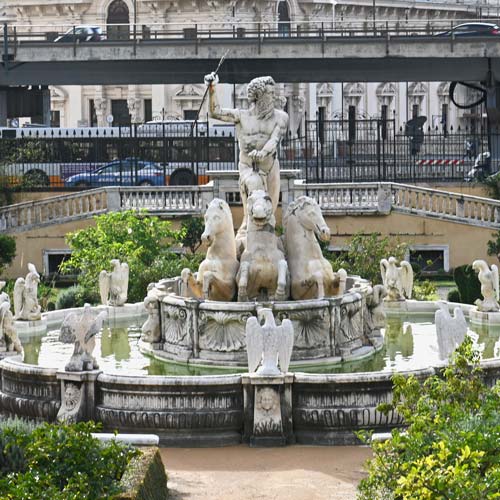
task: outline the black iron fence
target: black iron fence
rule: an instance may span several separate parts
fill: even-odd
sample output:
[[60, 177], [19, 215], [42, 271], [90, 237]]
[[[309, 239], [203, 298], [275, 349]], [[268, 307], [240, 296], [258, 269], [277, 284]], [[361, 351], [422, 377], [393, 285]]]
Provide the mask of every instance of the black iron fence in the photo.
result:
[[[207, 172], [215, 170], [232, 170], [237, 168], [238, 151], [234, 127], [203, 122], [193, 126], [191, 122], [159, 122], [154, 124], [125, 127], [68, 129], [38, 129], [4, 130], [0, 142], [0, 182], [21, 189], [65, 189], [95, 187], [110, 185], [180, 185], [203, 184], [208, 180]], [[429, 181], [462, 181], [468, 177], [478, 154], [489, 151], [487, 130], [481, 128], [475, 129], [431, 128], [408, 126], [397, 129], [393, 119], [305, 120], [298, 134], [288, 133], [279, 150], [281, 169], [297, 169], [308, 182], [350, 182], [373, 181], [422, 182]], [[497, 159], [492, 157], [485, 173], [498, 171]], [[490, 132], [490, 137], [500, 138], [497, 131]]]

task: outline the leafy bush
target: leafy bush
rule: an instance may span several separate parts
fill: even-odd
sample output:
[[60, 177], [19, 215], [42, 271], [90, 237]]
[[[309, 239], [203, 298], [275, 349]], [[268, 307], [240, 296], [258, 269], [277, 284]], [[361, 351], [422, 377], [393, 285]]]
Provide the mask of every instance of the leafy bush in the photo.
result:
[[14, 237], [4, 234], [0, 234], [0, 275], [5, 268], [12, 262], [15, 257], [16, 253], [16, 242]]
[[487, 254], [490, 255], [497, 257], [500, 261], [500, 231], [496, 233], [491, 234], [494, 239], [488, 241], [487, 244]]
[[101, 428], [93, 423], [85, 422], [71, 425], [58, 425], [44, 424], [34, 430], [26, 437], [25, 433], [19, 434], [22, 438], [15, 442], [23, 448], [25, 461], [17, 470], [4, 475], [0, 479], [0, 490], [3, 494], [2, 499], [37, 500], [43, 498], [59, 500], [94, 500], [106, 498], [118, 492], [118, 482], [131, 458], [139, 453], [115, 441], [101, 443], [90, 434]]
[[[500, 403], [500, 387], [497, 383], [492, 389], [484, 383], [478, 353], [474, 351], [471, 339], [467, 339], [457, 351], [452, 363], [441, 374], [430, 377], [423, 382], [414, 377], [394, 376], [394, 398], [392, 404], [379, 405], [379, 409], [386, 412], [395, 411], [402, 415], [408, 427], [403, 431], [394, 429], [390, 441], [372, 443], [374, 458], [367, 463], [368, 477], [362, 480], [359, 487], [359, 500], [427, 500], [451, 500], [492, 499], [499, 498], [500, 484], [500, 420], [497, 413]], [[368, 436], [364, 434], [363, 439], [368, 440]]]
[[34, 428], [34, 424], [17, 418], [0, 422], [0, 477], [9, 473], [23, 470], [26, 466], [26, 460], [24, 454], [24, 449], [26, 446], [29, 435]]
[[76, 307], [82, 307], [85, 303], [98, 304], [100, 299], [97, 291], [90, 291], [79, 285], [76, 285], [59, 291], [56, 301], [55, 306], [56, 309], [66, 309]]
[[171, 242], [178, 238], [178, 233], [171, 228], [170, 222], [161, 220], [157, 217], [148, 217], [145, 212], [124, 211], [126, 212], [113, 212], [95, 217], [96, 225], [67, 235], [67, 242], [72, 250], [71, 257], [62, 264], [62, 270], [75, 269], [79, 272], [78, 283], [85, 289], [86, 293], [98, 293], [98, 276], [101, 270], [110, 267], [110, 260], [115, 258], [127, 263], [130, 269], [128, 300], [134, 302], [142, 300], [146, 294], [149, 282], [172, 276], [157, 274], [170, 267], [176, 273], [183, 260], [171, 251]]
[[463, 265], [455, 268], [453, 276], [458, 289], [460, 298], [460, 302], [468, 304], [474, 304], [477, 299], [482, 297], [481, 292], [481, 285], [477, 276], [477, 274], [470, 265]]
[[416, 282], [413, 287], [413, 298], [416, 300], [429, 301], [434, 300], [438, 300], [439, 298], [436, 285], [432, 282], [428, 280], [423, 280], [425, 281]]
[[380, 260], [393, 255], [398, 261], [403, 259], [408, 245], [396, 239], [392, 239], [387, 236], [383, 237], [378, 233], [374, 233], [366, 234], [361, 232], [354, 235], [350, 241], [348, 249], [338, 257], [335, 257], [323, 247], [323, 251], [326, 258], [330, 260], [335, 271], [342, 267], [350, 274], [358, 275], [369, 280], [374, 284], [381, 283], [380, 266]]
[[455, 289], [450, 290], [447, 295], [447, 301], [456, 303], [460, 302], [460, 294], [457, 288], [453, 288]]
[[194, 254], [201, 244], [201, 237], [204, 231], [204, 219], [200, 217], [191, 217], [183, 221], [182, 220], [181, 228], [176, 238], [179, 243], [185, 248], [189, 248], [192, 254]]

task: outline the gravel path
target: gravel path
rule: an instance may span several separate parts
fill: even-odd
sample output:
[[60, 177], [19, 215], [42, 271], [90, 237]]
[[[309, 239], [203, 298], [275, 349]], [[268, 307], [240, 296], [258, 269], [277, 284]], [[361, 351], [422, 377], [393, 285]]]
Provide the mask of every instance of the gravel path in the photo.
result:
[[162, 456], [169, 478], [168, 483], [171, 500], [348, 500], [356, 500], [356, 486], [363, 475], [362, 466], [364, 462], [370, 455], [369, 447], [323, 447], [295, 446], [283, 448], [250, 448], [245, 445], [225, 448], [195, 449], [162, 448]]

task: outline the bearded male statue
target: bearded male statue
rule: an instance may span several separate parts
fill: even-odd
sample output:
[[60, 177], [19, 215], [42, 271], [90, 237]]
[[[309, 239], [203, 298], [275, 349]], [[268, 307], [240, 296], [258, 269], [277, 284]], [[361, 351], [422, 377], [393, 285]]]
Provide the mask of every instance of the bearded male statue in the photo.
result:
[[218, 102], [215, 89], [218, 79], [215, 72], [205, 76], [205, 82], [209, 87], [209, 113], [210, 117], [235, 124], [239, 147], [239, 179], [241, 199], [244, 211], [243, 220], [236, 237], [237, 247], [242, 251], [241, 245], [245, 246], [247, 227], [247, 197], [256, 190], [264, 190], [271, 197], [274, 214], [278, 204], [280, 188], [279, 162], [277, 156], [277, 149], [288, 127], [288, 113], [275, 108], [275, 83], [272, 77], [266, 76], [252, 79], [247, 88], [249, 109], [229, 109], [221, 108]]

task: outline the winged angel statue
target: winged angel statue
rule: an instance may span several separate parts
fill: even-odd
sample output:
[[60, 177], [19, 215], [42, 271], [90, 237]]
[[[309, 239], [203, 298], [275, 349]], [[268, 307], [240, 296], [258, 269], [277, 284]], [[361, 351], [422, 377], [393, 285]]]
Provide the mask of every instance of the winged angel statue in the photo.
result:
[[127, 299], [129, 275], [129, 267], [127, 263], [122, 263], [117, 259], [113, 259], [109, 262], [113, 265], [113, 270], [109, 272], [105, 270], [101, 271], [99, 275], [99, 286], [101, 301], [102, 305], [119, 306], [123, 306]]
[[103, 323], [107, 318], [107, 311], [102, 311], [96, 316], [92, 313], [92, 309], [89, 304], [85, 304], [82, 313], [73, 312], [68, 314], [65, 318], [61, 327], [59, 340], [66, 343], [74, 342], [74, 350], [71, 359], [65, 367], [65, 371], [85, 371], [97, 369], [98, 365], [92, 354], [95, 347], [95, 335], [101, 330]]
[[[256, 373], [259, 375], [270, 376], [280, 375], [281, 372], [287, 373], [293, 348], [294, 339], [294, 335], [292, 322], [288, 319], [283, 319], [280, 327], [276, 325], [272, 309], [264, 308], [259, 311], [259, 317], [265, 321], [262, 327], [257, 318], [252, 316], [247, 320], [246, 327], [246, 332], [248, 363], [249, 372], [254, 372], [261, 363]], [[278, 368], [278, 359], [281, 370]]]
[[472, 267], [478, 274], [478, 278], [481, 285], [481, 293], [483, 296], [483, 300], [477, 299], [476, 301], [476, 305], [479, 311], [488, 312], [498, 312], [500, 309], [499, 302], [499, 271], [497, 266], [493, 264], [490, 269], [485, 260], [475, 260], [472, 265]]
[[404, 260], [400, 262], [400, 267], [398, 267], [396, 258], [391, 256], [388, 260], [383, 258], [380, 262], [380, 267], [383, 283], [387, 290], [387, 296], [386, 301], [400, 301], [411, 298], [413, 285], [413, 271], [411, 266], [408, 262]]

